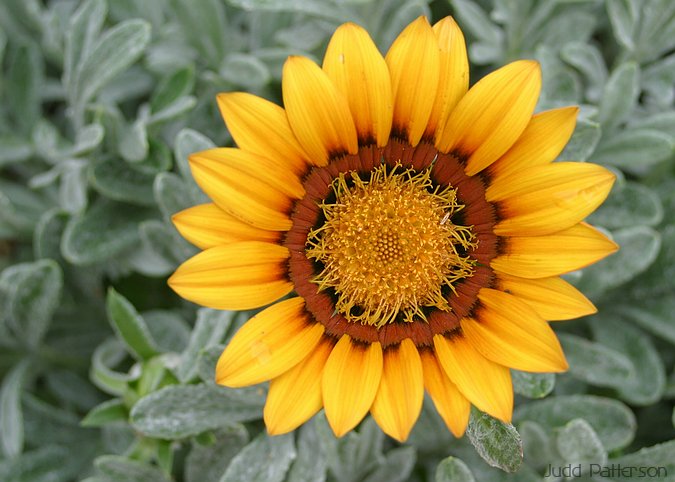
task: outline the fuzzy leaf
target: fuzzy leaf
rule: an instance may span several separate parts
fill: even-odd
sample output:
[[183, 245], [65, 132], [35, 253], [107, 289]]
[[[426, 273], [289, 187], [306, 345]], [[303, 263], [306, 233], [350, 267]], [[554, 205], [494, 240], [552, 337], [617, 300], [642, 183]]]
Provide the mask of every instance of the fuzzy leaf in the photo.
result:
[[455, 457], [450, 456], [441, 461], [441, 462], [437, 467], [435, 474], [435, 482], [475, 482], [475, 479], [471, 471], [463, 461]]
[[124, 344], [131, 354], [138, 359], [146, 360], [158, 354], [158, 349], [156, 343], [152, 337], [145, 322], [130, 302], [112, 288], [109, 288], [106, 305], [107, 309], [108, 320], [115, 331], [119, 340]]
[[610, 21], [613, 29], [614, 35], [619, 43], [625, 48], [632, 51], [635, 47], [633, 37], [638, 13], [631, 8], [632, 0], [616, 0], [605, 3]]
[[665, 369], [662, 361], [650, 338], [638, 329], [623, 321], [621, 315], [610, 316], [593, 317], [591, 326], [595, 337], [604, 344], [623, 354], [629, 358], [634, 368], [633, 375], [625, 378], [617, 388], [621, 398], [634, 405], [648, 405], [654, 403], [660, 399], [665, 388]]
[[543, 469], [549, 461], [553, 460], [553, 448], [551, 438], [541, 425], [535, 422], [526, 420], [518, 424], [518, 429], [523, 441], [524, 461], [529, 465], [539, 470]]
[[29, 263], [16, 264], [5, 270], [0, 275], [0, 291], [4, 292], [6, 297], [5, 313], [8, 317], [9, 325], [17, 336], [29, 346], [35, 347], [39, 346], [50, 325], [53, 315], [59, 304], [63, 285], [63, 275], [60, 266], [52, 260], [46, 259]]
[[457, 17], [464, 29], [468, 31], [478, 39], [489, 45], [497, 45], [501, 44], [503, 36], [502, 30], [492, 22], [488, 16], [478, 4], [465, 0], [450, 0], [453, 6]]
[[112, 395], [119, 396], [123, 395], [126, 391], [128, 382], [132, 379], [129, 375], [115, 371], [111, 369], [126, 357], [126, 352], [123, 345], [115, 339], [111, 338], [97, 347], [92, 356], [92, 362], [90, 370], [90, 377], [93, 383], [103, 391]]
[[141, 399], [131, 410], [131, 424], [137, 430], [150, 437], [170, 439], [180, 439], [207, 431], [226, 427], [233, 423], [258, 419], [262, 416], [261, 409], [264, 401], [261, 393], [256, 393], [256, 388], [244, 390], [229, 389], [201, 384], [182, 386], [168, 386]]
[[644, 226], [635, 226], [616, 231], [613, 237], [620, 247], [619, 251], [602, 262], [585, 269], [583, 272], [581, 280], [577, 285], [586, 295], [595, 299], [605, 292], [625, 284], [646, 270], [657, 258], [661, 245], [661, 238], [658, 232], [651, 228]]
[[215, 145], [209, 138], [191, 129], [182, 129], [176, 137], [174, 156], [180, 172], [184, 179], [194, 182], [188, 163], [188, 156], [193, 153], [213, 148]]
[[627, 171], [640, 174], [658, 163], [670, 158], [673, 154], [674, 144], [671, 136], [655, 130], [640, 129], [638, 130], [627, 130], [601, 143], [591, 159], [595, 163], [611, 165], [621, 168]]
[[587, 97], [594, 101], [599, 100], [607, 77], [607, 69], [601, 53], [594, 45], [575, 41], [564, 46], [560, 54], [563, 59], [582, 73], [590, 86], [587, 91]]
[[614, 128], [627, 118], [634, 108], [636, 103], [639, 92], [640, 71], [638, 65], [632, 61], [621, 65], [612, 72], [606, 85], [599, 106], [599, 120], [603, 127], [607, 130]]
[[490, 465], [511, 473], [516, 472], [521, 466], [523, 458], [523, 448], [520, 436], [513, 425], [502, 422], [476, 409], [472, 409], [471, 419], [467, 428], [467, 436], [479, 455]]
[[628, 319], [655, 336], [663, 339], [675, 345], [675, 317], [672, 316], [675, 311], [675, 296], [671, 295], [663, 297], [660, 297], [650, 300], [647, 307], [630, 305], [625, 307], [622, 313]]
[[327, 466], [325, 457], [317, 449], [320, 445], [318, 434], [314, 423], [307, 423], [300, 428], [297, 443], [297, 456], [290, 468], [287, 478], [288, 481], [309, 482], [324, 482], [326, 479], [326, 474]]
[[9, 66], [5, 87], [6, 91], [6, 98], [10, 108], [15, 114], [18, 126], [26, 135], [30, 132], [40, 116], [41, 102], [40, 91], [43, 81], [43, 60], [38, 49], [34, 46], [26, 45], [19, 47], [15, 53]]
[[171, 216], [193, 205], [194, 202], [185, 182], [175, 174], [166, 172], [158, 174], [155, 178], [153, 186], [153, 191], [155, 200], [164, 217], [167, 221], [171, 219]]
[[574, 465], [581, 465], [588, 470], [589, 464], [595, 464], [604, 465], [607, 461], [607, 452], [604, 448], [599, 438], [589, 423], [583, 419], [573, 419], [557, 434], [557, 447], [559, 452], [562, 456], [566, 463]]
[[648, 187], [640, 183], [628, 181], [614, 188], [607, 199], [588, 219], [591, 224], [601, 226], [608, 229], [613, 229], [640, 225], [653, 226], [661, 222], [663, 218], [663, 206], [656, 193]]
[[399, 447], [390, 451], [385, 454], [385, 460], [374, 472], [364, 479], [364, 482], [404, 482], [408, 480], [413, 470], [417, 457], [416, 451], [414, 447]]
[[341, 481], [352, 481], [361, 480], [367, 474], [383, 463], [384, 459], [382, 452], [383, 444], [385, 436], [371, 417], [367, 418], [361, 425], [359, 432], [349, 432], [344, 438], [336, 439], [323, 413], [314, 418], [314, 424], [318, 437], [321, 452], [333, 477]]
[[112, 200], [147, 206], [154, 206], [153, 185], [155, 176], [143, 173], [139, 171], [120, 159], [112, 158], [98, 162], [91, 167], [90, 178], [92, 185], [97, 191]]
[[250, 88], [259, 88], [265, 86], [270, 80], [271, 76], [269, 70], [265, 64], [254, 56], [243, 54], [230, 54], [224, 61], [223, 65], [220, 70], [221, 76], [226, 80], [237, 86], [246, 86]]
[[515, 370], [511, 370], [514, 389], [515, 393], [534, 399], [546, 397], [555, 387], [555, 375], [551, 373], [532, 373]]
[[135, 206], [100, 200], [82, 215], [71, 219], [66, 227], [62, 240], [61, 248], [63, 256], [70, 262], [77, 265], [89, 265], [109, 259], [119, 254], [139, 242], [138, 223], [148, 217], [150, 213]]
[[572, 375], [588, 383], [599, 386], [616, 387], [622, 386], [626, 378], [635, 377], [635, 370], [630, 360], [619, 351], [614, 350], [598, 343], [594, 343], [575, 335], [560, 333], [558, 336], [570, 366], [569, 370]]
[[2, 135], [4, 136], [0, 136], [0, 167], [5, 165], [24, 161], [30, 157], [33, 152], [31, 143], [18, 137]]
[[96, 38], [99, 34], [107, 15], [107, 5], [105, 0], [85, 0], [79, 7], [71, 17], [65, 40], [64, 71], [63, 81], [65, 86], [70, 90], [73, 88], [70, 85], [81, 65], [83, 59], [87, 57]]
[[159, 112], [168, 107], [180, 98], [191, 93], [193, 89], [195, 73], [193, 67], [186, 67], [180, 69], [165, 77], [159, 83], [150, 100], [151, 111], [155, 113]]
[[21, 404], [21, 396], [30, 368], [28, 361], [24, 360], [17, 365], [4, 377], [0, 390], [0, 437], [2, 450], [6, 457], [10, 458], [19, 455], [22, 451], [24, 443], [24, 435], [23, 416]]
[[97, 458], [95, 461], [96, 468], [101, 472], [103, 480], [114, 482], [124, 481], [127, 482], [169, 482], [158, 469], [147, 464], [121, 456], [111, 455], [106, 455]]
[[233, 312], [215, 310], [206, 308], [201, 308], [198, 312], [194, 328], [192, 331], [187, 347], [181, 356], [181, 360], [176, 371], [178, 378], [184, 383], [197, 376], [199, 355], [202, 350], [216, 345], [221, 342], [232, 322], [233, 316]]
[[193, 442], [192, 448], [185, 462], [185, 482], [219, 482], [231, 461], [249, 441], [249, 435], [244, 426], [240, 424], [233, 424], [215, 433], [215, 441], [209, 444], [201, 444], [197, 442]]
[[576, 418], [582, 418], [588, 421], [597, 434], [605, 448], [610, 451], [626, 447], [633, 439], [636, 428], [635, 416], [623, 403], [612, 399], [589, 395], [571, 395], [569, 396], [561, 396], [532, 402], [517, 407], [514, 411], [514, 419], [518, 421], [529, 420], [539, 423], [543, 427], [550, 429], [561, 427]]
[[[650, 472], [645, 474], [660, 482], [673, 482], [675, 479], [675, 439], [667, 442], [649, 447], [643, 448], [633, 453], [621, 456], [611, 460], [611, 463], [629, 467], [644, 467], [649, 468]], [[618, 482], [633, 482], [635, 479], [634, 475], [624, 475], [614, 476], [613, 474], [612, 479]]]
[[73, 87], [71, 91], [75, 105], [82, 106], [87, 102], [107, 83], [120, 73], [125, 70], [141, 56], [150, 39], [150, 24], [139, 19], [134, 19], [123, 22], [113, 27], [101, 36], [92, 47], [90, 52], [83, 60], [80, 68], [73, 79]]
[[567, 145], [559, 157], [560, 160], [586, 161], [594, 152], [601, 136], [600, 124], [588, 121], [579, 121], [571, 138]]
[[238, 454], [233, 459], [220, 482], [283, 482], [290, 465], [297, 455], [292, 434], [271, 437], [264, 433], [262, 433], [249, 444]]
[[128, 417], [128, 411], [123, 401], [118, 399], [114, 399], [102, 403], [95, 407], [84, 417], [80, 423], [84, 427], [99, 427], [117, 421], [126, 421]]

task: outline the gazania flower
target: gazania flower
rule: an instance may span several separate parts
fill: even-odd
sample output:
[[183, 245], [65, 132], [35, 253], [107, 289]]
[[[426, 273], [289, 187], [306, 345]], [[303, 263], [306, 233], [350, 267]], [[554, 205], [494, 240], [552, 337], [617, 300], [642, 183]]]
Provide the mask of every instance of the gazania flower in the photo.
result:
[[285, 109], [248, 93], [219, 94], [217, 102], [238, 148], [217, 148], [190, 156], [193, 177], [214, 202], [187, 209], [173, 218], [180, 233], [204, 251], [182, 264], [169, 281], [174, 290], [188, 300], [217, 309], [248, 310], [269, 305], [236, 332], [217, 364], [216, 382], [233, 388], [271, 381], [263, 418], [270, 434], [294, 430], [322, 408], [336, 436], [350, 432], [369, 411], [384, 432], [403, 442], [420, 414], [425, 389], [452, 433], [461, 437], [468, 423], [470, 404], [506, 422], [511, 419], [513, 400], [510, 368], [533, 372], [562, 372], [568, 367], [558, 341], [547, 320], [563, 320], [594, 313], [594, 305], [558, 275], [587, 266], [615, 251], [618, 246], [582, 220], [606, 198], [615, 177], [603, 168], [589, 163], [553, 162], [573, 133], [577, 108], [569, 107], [533, 114], [541, 83], [539, 65], [532, 61], [516, 61], [491, 73], [468, 90], [468, 64], [463, 35], [451, 17], [432, 26], [421, 17], [404, 29], [383, 58], [365, 30], [351, 23], [338, 28], [330, 42], [321, 68], [305, 57], [290, 57], [283, 68], [282, 89]]

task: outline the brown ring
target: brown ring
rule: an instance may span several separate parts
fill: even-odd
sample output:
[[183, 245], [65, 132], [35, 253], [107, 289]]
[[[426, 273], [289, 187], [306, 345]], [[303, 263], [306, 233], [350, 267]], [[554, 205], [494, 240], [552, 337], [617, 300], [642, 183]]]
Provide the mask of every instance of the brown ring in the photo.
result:
[[[324, 325], [326, 335], [337, 338], [347, 333], [355, 342], [368, 343], [380, 342], [383, 348], [398, 344], [408, 337], [420, 348], [433, 346], [433, 336], [437, 334], [447, 335], [459, 329], [459, 320], [470, 314], [475, 307], [479, 290], [492, 285], [493, 273], [488, 264], [497, 255], [498, 238], [493, 231], [496, 220], [496, 213], [492, 204], [485, 200], [485, 184], [480, 176], [466, 176], [459, 155], [438, 153], [432, 145], [424, 142], [415, 147], [393, 138], [383, 149], [372, 145], [360, 147], [358, 154], [348, 154], [333, 158], [326, 166], [312, 168], [303, 179], [306, 195], [296, 203], [291, 217], [292, 225], [283, 242], [290, 252], [288, 265], [290, 278], [298, 295], [305, 299], [307, 309], [317, 321]], [[433, 164], [430, 178], [439, 185], [451, 184], [457, 191], [458, 200], [466, 206], [462, 212], [464, 225], [473, 225], [478, 246], [467, 254], [478, 262], [473, 276], [455, 285], [455, 292], [449, 291], [447, 298], [452, 312], [430, 309], [426, 321], [420, 319], [412, 322], [392, 322], [380, 328], [364, 324], [349, 322], [341, 314], [336, 312], [332, 296], [326, 291], [318, 292], [318, 286], [309, 280], [320, 271], [314, 262], [305, 256], [305, 246], [309, 232], [321, 222], [322, 212], [319, 204], [332, 194], [332, 181], [341, 173], [352, 171], [368, 173], [383, 161], [391, 165], [400, 162], [403, 166], [421, 170]]]

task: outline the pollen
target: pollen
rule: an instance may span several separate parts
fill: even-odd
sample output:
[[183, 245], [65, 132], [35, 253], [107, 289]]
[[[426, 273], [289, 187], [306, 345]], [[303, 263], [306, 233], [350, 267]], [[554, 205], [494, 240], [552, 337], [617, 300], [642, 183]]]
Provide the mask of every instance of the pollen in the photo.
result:
[[323, 223], [308, 234], [306, 249], [307, 257], [317, 262], [321, 269], [312, 281], [322, 290], [332, 290], [336, 298], [335, 309], [349, 321], [381, 327], [395, 321], [411, 322], [417, 319], [425, 320], [425, 309], [430, 308], [451, 311], [446, 298], [457, 282], [473, 275], [475, 262], [464, 254], [477, 245], [471, 227], [452, 222], [465, 206], [458, 202], [456, 190], [449, 186], [435, 186], [430, 175], [430, 168], [420, 172], [382, 165], [364, 176], [352, 171], [337, 176], [332, 183], [334, 196], [320, 205], [323, 212]]

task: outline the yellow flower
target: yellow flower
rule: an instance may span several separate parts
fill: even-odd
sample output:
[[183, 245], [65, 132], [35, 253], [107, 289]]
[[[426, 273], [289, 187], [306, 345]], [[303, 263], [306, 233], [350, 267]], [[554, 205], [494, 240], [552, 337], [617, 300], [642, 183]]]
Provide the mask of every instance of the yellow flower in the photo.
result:
[[559, 343], [547, 320], [569, 319], [596, 312], [591, 302], [558, 275], [592, 264], [618, 249], [614, 243], [582, 220], [606, 198], [615, 178], [607, 169], [589, 163], [553, 162], [575, 129], [576, 106], [533, 114], [541, 86], [540, 68], [535, 61], [516, 61], [490, 74], [468, 89], [469, 72], [464, 37], [449, 16], [432, 26], [422, 17], [407, 26], [383, 58], [365, 30], [348, 22], [337, 29], [330, 42], [321, 68], [305, 57], [289, 57], [283, 69], [282, 91], [285, 109], [248, 93], [219, 94], [217, 102], [238, 148], [216, 148], [189, 157], [194, 178], [213, 201], [178, 213], [173, 220], [180, 233], [204, 251], [182, 264], [168, 282], [184, 298], [215, 309], [248, 310], [274, 303], [247, 322], [232, 339], [215, 368], [217, 383], [235, 388], [271, 380], [263, 417], [270, 435], [293, 430], [323, 408], [334, 433], [340, 437], [355, 427], [369, 411], [384, 432], [403, 442], [419, 416], [425, 388], [442, 418], [456, 437], [465, 433], [471, 404], [503, 421], [510, 421], [514, 399], [509, 368], [533, 372], [562, 372], [568, 367]]

